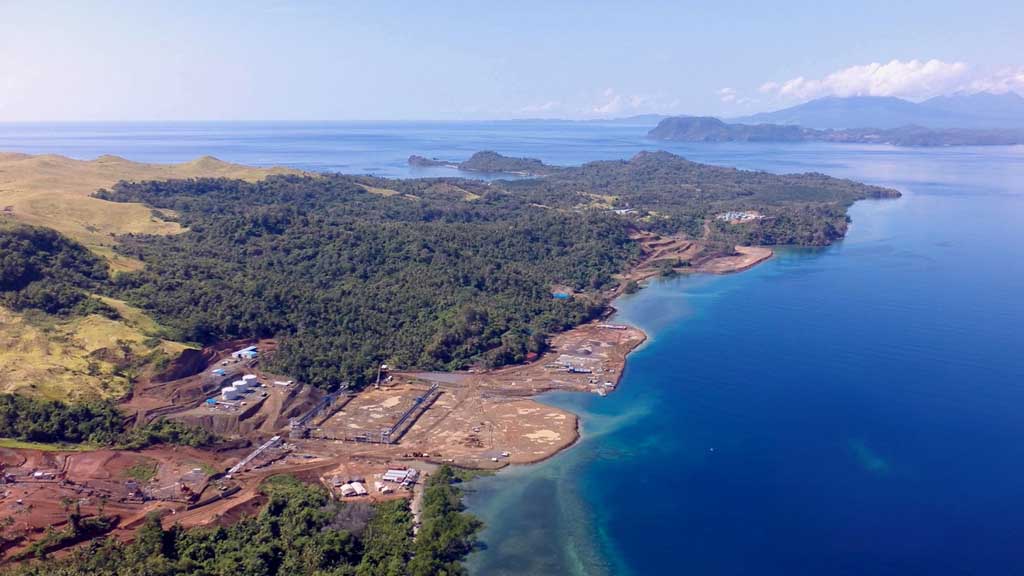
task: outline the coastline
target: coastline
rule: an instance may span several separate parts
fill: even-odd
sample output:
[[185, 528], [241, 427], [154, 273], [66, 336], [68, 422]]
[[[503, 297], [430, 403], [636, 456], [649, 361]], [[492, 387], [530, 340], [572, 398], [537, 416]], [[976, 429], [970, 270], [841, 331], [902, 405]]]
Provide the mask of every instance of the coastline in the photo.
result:
[[[551, 336], [549, 349], [529, 363], [481, 372], [448, 373], [432, 379], [429, 373], [396, 374], [395, 381], [363, 392], [316, 424], [329, 433], [290, 441], [299, 456], [268, 463], [268, 472], [312, 475], [310, 465], [323, 472], [315, 474], [321, 482], [341, 474], [370, 477], [391, 466], [408, 466], [413, 463], [452, 464], [469, 469], [490, 470], [543, 463], [581, 443], [585, 427], [578, 413], [546, 403], [540, 395], [554, 391], [590, 392], [604, 396], [618, 389], [630, 355], [651, 338], [637, 326], [608, 324], [616, 313], [615, 300], [626, 292], [629, 282], [676, 274], [728, 274], [747, 270], [773, 256], [771, 248], [736, 246], [733, 256], [701, 257], [706, 241], [637, 232], [642, 258], [623, 270], [617, 289], [579, 297], [600, 299], [605, 309], [598, 318]], [[206, 158], [165, 167], [106, 157], [88, 162], [45, 156], [60, 165], [56, 167], [79, 187], [62, 180], [58, 198], [106, 206], [85, 192], [115, 177], [107, 172], [129, 172], [138, 177], [202, 175], [230, 175], [256, 179], [281, 169], [253, 169], [251, 174], [243, 167]], [[165, 227], [158, 230], [128, 228], [122, 223], [101, 229], [103, 243], [77, 229], [63, 227], [15, 202], [8, 215], [13, 219], [50, 227], [81, 241], [101, 255], [112, 257], [115, 232], [178, 233], [170, 219], [157, 218], [149, 224]], [[415, 398], [426, 398], [428, 389], [434, 394], [393, 445], [345, 443], [347, 433], [378, 429], [378, 418], [390, 417]], [[197, 508], [186, 517], [198, 524], [208, 523], [229, 512], [243, 511], [266, 473], [255, 470], [234, 475], [242, 495]], [[162, 479], [169, 481], [188, 473], [186, 464], [199, 459], [178, 454], [174, 448], [160, 452], [124, 451], [112, 469], [123, 475], [140, 458], [153, 458]], [[229, 424], [229, 433], [256, 444], [283, 430], [279, 424], [252, 430], [233, 420], [231, 414], [214, 413], [204, 407], [195, 409], [205, 419]], [[111, 480], [109, 470], [82, 465], [67, 471], [69, 479], [85, 484]], [[225, 453], [203, 452], [204, 466], [221, 471], [245, 455], [240, 448]], [[5, 161], [31, 164], [21, 168], [31, 174], [40, 157], [22, 155], [1, 157]], [[125, 501], [120, 517], [137, 518], [135, 503]], [[162, 384], [165, 389], [175, 388], [188, 378], [199, 381], [198, 374]], [[107, 452], [89, 449], [82, 461], [91, 462]], [[129, 270], [142, 264], [110, 261], [113, 268]], [[155, 507], [174, 514], [178, 507], [174, 504], [162, 504]], [[196, 416], [184, 405], [177, 411], [187, 418]], [[28, 450], [47, 470], [51, 462]], [[39, 519], [44, 512], [58, 518], [57, 508], [42, 510]], [[129, 205], [134, 210], [151, 214], [143, 205]], [[112, 491], [124, 488], [114, 482]], [[259, 376], [270, 381], [268, 373]]]
[[[736, 246], [737, 255], [714, 258], [687, 273], [694, 274], [702, 273], [720, 275], [738, 273], [748, 270], [774, 257], [774, 252], [771, 248], [755, 246], [748, 247]], [[607, 305], [608, 311], [599, 319], [573, 328], [555, 336], [552, 348], [533, 363], [495, 370], [491, 374], [516, 374], [532, 366], [543, 365], [559, 355], [562, 349], [557, 345], [563, 341], [572, 339], [574, 334], [584, 331], [588, 332], [585, 336], [591, 336], [594, 327], [608, 326], [608, 320], [617, 312], [613, 302], [623, 294], [619, 291]], [[531, 465], [546, 461], [577, 445], [582, 438], [582, 423], [578, 414], [558, 408], [575, 420], [574, 434], [569, 439], [551, 447], [549, 451], [536, 457], [501, 463], [497, 470], [511, 465]], [[640, 328], [632, 325], [614, 325], [632, 333], [638, 336], [630, 342], [628, 349], [623, 350], [621, 360], [614, 364], [614, 386], [606, 393], [614, 393], [620, 384], [627, 364], [629, 355], [649, 341], [650, 336]], [[541, 397], [544, 393], [556, 391], [588, 392], [584, 387], [569, 388], [554, 385], [546, 386], [541, 385], [525, 399], [546, 406]], [[632, 274], [641, 268], [642, 264], [623, 276], [632, 278]]]

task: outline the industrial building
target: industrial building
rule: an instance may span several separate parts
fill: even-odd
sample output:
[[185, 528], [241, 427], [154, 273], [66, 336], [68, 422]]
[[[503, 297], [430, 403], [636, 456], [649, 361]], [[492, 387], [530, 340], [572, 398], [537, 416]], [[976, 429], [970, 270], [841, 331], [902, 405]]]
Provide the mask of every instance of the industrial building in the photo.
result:
[[382, 476], [382, 480], [386, 482], [400, 483], [402, 485], [407, 487], [415, 484], [419, 476], [419, 470], [412, 468], [407, 469], [390, 469]]
[[257, 346], [254, 345], [232, 352], [231, 356], [236, 359], [253, 359], [257, 358], [258, 354]]

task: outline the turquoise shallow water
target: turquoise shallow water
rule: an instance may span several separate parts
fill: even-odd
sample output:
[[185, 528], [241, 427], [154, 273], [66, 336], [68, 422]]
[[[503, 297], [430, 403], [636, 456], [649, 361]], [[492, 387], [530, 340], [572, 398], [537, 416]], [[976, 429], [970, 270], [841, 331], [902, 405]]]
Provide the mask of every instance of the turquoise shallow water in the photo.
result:
[[1024, 219], [1024, 167], [1017, 157], [900, 154], [904, 158], [873, 160], [833, 154], [824, 161], [847, 162], [845, 174], [902, 188], [908, 194], [902, 200], [861, 202], [851, 212], [854, 224], [846, 241], [823, 250], [781, 250], [774, 259], [750, 271], [727, 277], [699, 276], [660, 282], [619, 302], [618, 320], [642, 326], [653, 338], [631, 357], [620, 390], [606, 398], [568, 394], [546, 399], [583, 415], [584, 438], [579, 445], [552, 461], [475, 482], [470, 507], [488, 523], [483, 550], [470, 561], [476, 574], [1011, 574], [1024, 572], [1019, 546], [1024, 505], [1024, 358], [1021, 354], [1024, 282], [1020, 232]]
[[458, 159], [484, 148], [566, 164], [629, 156], [642, 149], [665, 148], [695, 160], [777, 172], [816, 171], [901, 188], [907, 195], [899, 200], [858, 203], [847, 240], [823, 250], [781, 250], [774, 259], [745, 273], [723, 277], [689, 277], [658, 283], [619, 302], [619, 319], [644, 327], [652, 339], [631, 358], [619, 390], [605, 398], [582, 394], [552, 395], [545, 400], [582, 414], [583, 439], [576, 447], [540, 465], [514, 469], [473, 483], [468, 503], [489, 525], [483, 536], [486, 548], [469, 559], [475, 574], [1024, 574], [1024, 555], [1019, 554], [1024, 513], [1024, 365], [1021, 355], [1024, 281], [1024, 148], [901, 149], [878, 146], [650, 143], [642, 139], [643, 127], [523, 122], [447, 124], [156, 124], [0, 125], [0, 150], [60, 153], [87, 159], [109, 152], [145, 161], [182, 161], [207, 153], [232, 161], [395, 176], [452, 174], [411, 170], [404, 161], [412, 153]]

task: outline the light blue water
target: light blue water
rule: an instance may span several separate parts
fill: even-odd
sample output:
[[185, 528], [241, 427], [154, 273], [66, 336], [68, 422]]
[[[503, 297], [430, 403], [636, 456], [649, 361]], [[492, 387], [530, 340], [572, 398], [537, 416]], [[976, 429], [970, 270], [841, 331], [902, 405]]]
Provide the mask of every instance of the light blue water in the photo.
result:
[[[854, 224], [846, 241], [824, 250], [786, 250], [767, 263], [743, 274], [716, 278], [700, 276], [662, 282], [620, 301], [618, 320], [643, 326], [654, 338], [631, 358], [619, 391], [606, 398], [562, 394], [549, 400], [583, 415], [584, 440], [559, 459], [477, 482], [471, 506], [490, 526], [483, 536], [488, 548], [471, 560], [478, 574], [1017, 574], [1024, 573], [1021, 521], [1024, 515], [1024, 356], [1021, 351], [1024, 283], [1024, 165], [1018, 151], [858, 151], [816, 150], [831, 172], [899, 187], [908, 193], [902, 200], [861, 202], [852, 209]], [[784, 158], [813, 168], [812, 157]], [[771, 159], [753, 165], [772, 170]]]
[[404, 161], [412, 153], [459, 159], [482, 147], [562, 164], [629, 156], [641, 149], [665, 148], [696, 160], [778, 172], [813, 170], [901, 188], [904, 199], [858, 203], [851, 212], [854, 222], [847, 240], [824, 250], [787, 250], [752, 271], [725, 277], [690, 277], [659, 283], [619, 302], [619, 319], [641, 325], [653, 338], [631, 358], [621, 387], [607, 398], [578, 394], [549, 396], [549, 400], [583, 415], [584, 438], [576, 447], [542, 465], [513, 469], [475, 483], [468, 503], [489, 525], [483, 536], [487, 549], [470, 558], [477, 574], [679, 574], [1024, 574], [1024, 529], [1024, 364], [1020, 328], [1024, 319], [1024, 242], [1024, 148], [900, 149], [868, 146], [647, 143], [639, 127], [524, 123], [333, 125], [0, 125], [0, 150], [61, 153], [85, 159], [112, 152], [135, 160], [180, 161], [208, 153], [230, 161], [400, 176], [452, 172], [411, 172]]

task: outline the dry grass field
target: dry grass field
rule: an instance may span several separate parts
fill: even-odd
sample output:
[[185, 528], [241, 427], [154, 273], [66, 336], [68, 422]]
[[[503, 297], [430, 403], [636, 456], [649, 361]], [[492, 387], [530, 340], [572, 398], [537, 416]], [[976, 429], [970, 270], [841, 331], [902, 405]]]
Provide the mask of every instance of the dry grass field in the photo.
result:
[[102, 188], [108, 188], [121, 180], [142, 180], [211, 177], [235, 178], [253, 181], [274, 174], [299, 172], [288, 168], [256, 168], [228, 163], [209, 157], [178, 164], [154, 164], [133, 162], [116, 156], [102, 156], [89, 162], [55, 155], [32, 155], [13, 153], [0, 153], [0, 213], [21, 222], [52, 228], [82, 243], [108, 260], [115, 271], [137, 269], [141, 263], [114, 254], [115, 235], [128, 233], [173, 234], [183, 231], [179, 224], [167, 220], [167, 214], [160, 214], [140, 204], [114, 203], [92, 198], [91, 194]]
[[43, 398], [68, 400], [92, 397], [120, 397], [128, 391], [130, 384], [124, 368], [130, 358], [144, 358], [159, 350], [174, 358], [186, 345], [159, 338], [161, 328], [142, 312], [120, 301], [104, 298], [103, 300], [120, 311], [123, 319], [113, 320], [97, 315], [64, 319], [39, 313], [19, 313], [0, 306], [0, 393], [13, 392]]
[[[114, 156], [103, 156], [89, 162], [60, 156], [0, 153], [0, 217], [28, 224], [52, 228], [76, 240], [106, 259], [114, 272], [138, 269], [142, 263], [116, 254], [117, 235], [126, 233], [175, 234], [184, 231], [177, 223], [141, 204], [115, 203], [90, 197], [98, 189], [112, 187], [117, 181], [209, 177], [224, 177], [255, 181], [272, 174], [299, 173], [288, 168], [253, 168], [206, 157], [179, 164], [151, 164], [134, 162]], [[70, 399], [90, 397], [120, 397], [131, 386], [124, 365], [132, 358], [143, 358], [158, 350], [174, 356], [187, 346], [161, 338], [161, 327], [141, 311], [119, 300], [100, 298], [120, 312], [121, 319], [113, 320], [97, 315], [66, 319], [35, 313], [19, 313], [0, 307], [0, 392], [13, 392], [54, 399]]]

